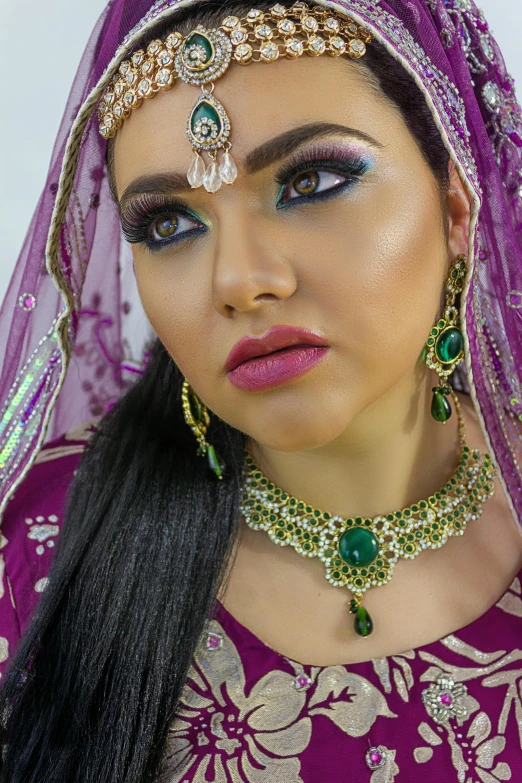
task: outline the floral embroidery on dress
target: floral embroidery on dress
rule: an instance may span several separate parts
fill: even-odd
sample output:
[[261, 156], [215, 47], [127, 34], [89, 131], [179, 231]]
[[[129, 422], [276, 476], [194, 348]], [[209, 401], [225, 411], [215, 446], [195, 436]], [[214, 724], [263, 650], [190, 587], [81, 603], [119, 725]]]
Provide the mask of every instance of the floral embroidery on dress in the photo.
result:
[[[404, 652], [399, 655], [389, 657], [376, 658], [372, 660], [373, 667], [386, 693], [392, 693], [392, 687], [390, 673], [392, 674], [394, 683], [398, 693], [404, 702], [409, 702], [409, 692], [414, 684], [414, 680], [411, 666], [406, 659], [415, 660], [416, 653], [413, 650]], [[394, 662], [398, 666], [393, 666]]]
[[40, 515], [35, 518], [27, 517], [25, 520], [26, 524], [30, 526], [27, 534], [27, 538], [37, 543], [36, 550], [36, 554], [40, 556], [44, 554], [45, 550], [45, 545], [49, 548], [55, 547], [55, 539], [60, 535], [60, 528], [57, 522], [59, 521], [57, 516], [53, 514], [46, 518]]
[[210, 631], [223, 639], [218, 649], [209, 649], [206, 645], [200, 645], [183, 692], [178, 716], [170, 730], [167, 749], [166, 767], [160, 779], [173, 783], [185, 780], [190, 770], [193, 783], [211, 780], [256, 783], [264, 779], [260, 770], [266, 770], [266, 781], [272, 783], [301, 783], [299, 754], [307, 747], [311, 736], [311, 719], [302, 715], [307, 694], [294, 688], [294, 676], [286, 672], [275, 670], [261, 678], [247, 694], [243, 665], [235, 646], [216, 621], [211, 621]]
[[462, 719], [468, 716], [468, 709], [463, 698], [467, 695], [467, 687], [461, 683], [456, 683], [452, 678], [444, 676], [439, 676], [436, 682], [431, 684], [427, 689], [422, 692], [421, 696], [427, 711], [431, 718], [437, 723], [444, 723], [452, 719]]
[[516, 577], [510, 586], [508, 591], [503, 595], [496, 605], [501, 609], [509, 614], [522, 618], [522, 588], [520, 579]]
[[[504, 762], [500, 762], [493, 767], [496, 756], [504, 750], [506, 742], [505, 736], [490, 736], [492, 727], [490, 719], [485, 712], [480, 712], [474, 719], [467, 732], [467, 739], [471, 741], [471, 746], [468, 752], [468, 762], [475, 767], [474, 772], [483, 783], [491, 783], [511, 779], [511, 768]], [[491, 770], [491, 773], [486, 770]]]
[[[400, 772], [399, 768], [395, 762], [396, 751], [388, 748], [380, 744], [377, 748], [371, 748], [366, 755], [367, 764], [373, 773], [370, 779], [370, 783], [395, 783], [396, 775]], [[376, 763], [372, 763], [372, 756], [375, 757], [381, 756], [381, 759]]]
[[[433, 665], [419, 677], [421, 681], [434, 680], [427, 690], [434, 700], [445, 694], [454, 696], [464, 681], [480, 680], [480, 684], [486, 688], [507, 686], [497, 725], [498, 734], [492, 731], [491, 718], [481, 709], [478, 701], [465, 691], [459, 690], [458, 697], [464, 710], [459, 710], [459, 714], [449, 715], [442, 726], [451, 750], [451, 757], [459, 783], [493, 783], [513, 779], [510, 765], [495, 757], [504, 751], [506, 744], [505, 734], [509, 715], [513, 705], [515, 721], [518, 727], [520, 746], [522, 751], [522, 668], [507, 668], [522, 659], [522, 650], [484, 652], [464, 642], [453, 634], [441, 640], [441, 644], [453, 652], [466, 658], [478, 666], [459, 666], [447, 663], [431, 653], [420, 650], [419, 657]], [[436, 734], [427, 723], [421, 723], [417, 730], [428, 745], [414, 749], [414, 758], [419, 763], [425, 763], [433, 757], [435, 748], [443, 745], [442, 738]], [[425, 703], [429, 715], [437, 722], [436, 710], [429, 697]], [[465, 734], [450, 724], [453, 719], [459, 727], [465, 724]]]
[[[296, 688], [295, 682], [299, 672], [290, 673], [276, 668], [259, 679], [247, 694], [244, 667], [237, 648], [217, 621], [211, 621], [205, 641], [199, 646], [182, 695], [178, 715], [169, 732], [166, 760], [159, 779], [164, 783], [204, 783], [207, 779], [227, 783], [302, 783], [300, 754], [308, 747], [312, 734], [312, 716], [324, 716], [350, 736], [359, 737], [366, 734], [379, 716], [396, 717], [389, 709], [385, 698], [370, 681], [339, 666], [326, 667], [320, 670], [312, 688]], [[387, 764], [386, 777], [372, 778], [373, 783], [393, 783], [395, 772], [391, 773], [395, 766], [393, 751]], [[222, 639], [219, 647], [208, 647], [207, 642], [212, 635]]]
[[66, 445], [62, 444], [55, 447], [48, 448], [44, 448], [40, 451], [35, 460], [35, 464], [39, 464], [74, 455], [82, 454], [85, 448], [85, 444], [93, 434], [96, 423], [99, 419], [93, 419], [83, 424], [73, 428], [63, 435], [66, 441], [75, 441], [74, 445]]
[[389, 709], [385, 697], [380, 692], [369, 680], [354, 672], [348, 670], [343, 666], [330, 666], [321, 670], [317, 678], [317, 683], [308, 703], [310, 716], [322, 715], [328, 718], [337, 726], [350, 736], [357, 737], [367, 735], [378, 716], [397, 718], [396, 714]]
[[[448, 740], [451, 748], [453, 764], [458, 774], [458, 783], [497, 783], [501, 781], [512, 779], [512, 772], [510, 766], [502, 761], [496, 763], [496, 756], [504, 750], [506, 743], [505, 737], [499, 735], [491, 736], [492, 724], [486, 712], [480, 711], [469, 725], [465, 737], [462, 733], [457, 734], [448, 726]], [[434, 733], [427, 724], [422, 724], [417, 728], [423, 739], [433, 747], [427, 747], [415, 748], [414, 757], [418, 763], [423, 763], [431, 759], [433, 755], [433, 748], [442, 745], [442, 739]], [[470, 770], [474, 773], [472, 777], [468, 777]]]

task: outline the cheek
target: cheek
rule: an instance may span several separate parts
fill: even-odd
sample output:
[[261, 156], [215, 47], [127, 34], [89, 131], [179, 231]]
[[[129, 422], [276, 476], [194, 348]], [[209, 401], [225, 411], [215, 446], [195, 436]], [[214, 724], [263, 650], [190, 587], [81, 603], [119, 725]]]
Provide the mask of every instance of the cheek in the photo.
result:
[[191, 259], [153, 256], [142, 257], [142, 250], [135, 253], [135, 276], [141, 302], [149, 320], [156, 333], [176, 363], [183, 369], [187, 363], [187, 356], [193, 356], [196, 346], [204, 347], [209, 341], [208, 326], [210, 294], [210, 282], [204, 279], [205, 267], [199, 254], [196, 265]]
[[444, 281], [445, 249], [439, 195], [431, 179], [419, 180], [412, 187], [410, 177], [405, 177], [380, 184], [349, 204], [343, 215], [341, 205], [337, 205], [318, 232], [311, 232], [307, 245], [319, 261], [309, 267], [314, 278], [310, 285], [322, 300], [323, 311], [329, 312], [342, 331], [340, 337], [356, 363], [367, 371], [384, 374], [402, 371], [416, 361], [437, 315]]

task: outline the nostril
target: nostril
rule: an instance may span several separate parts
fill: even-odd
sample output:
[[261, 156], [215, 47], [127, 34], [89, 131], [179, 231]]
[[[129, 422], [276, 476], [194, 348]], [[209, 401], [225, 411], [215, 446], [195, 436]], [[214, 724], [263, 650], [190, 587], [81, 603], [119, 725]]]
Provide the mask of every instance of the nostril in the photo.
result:
[[265, 293], [263, 294], [257, 295], [254, 299], [254, 301], [259, 302], [263, 302], [275, 300], [277, 301], [280, 298], [274, 294], [269, 293]]

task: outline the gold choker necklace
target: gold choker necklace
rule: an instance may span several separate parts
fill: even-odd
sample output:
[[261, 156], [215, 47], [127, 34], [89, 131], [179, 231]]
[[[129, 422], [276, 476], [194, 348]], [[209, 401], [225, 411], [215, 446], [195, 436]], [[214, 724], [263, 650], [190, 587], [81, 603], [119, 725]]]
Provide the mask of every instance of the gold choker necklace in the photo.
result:
[[481, 517], [484, 503], [493, 496], [495, 472], [490, 455], [467, 447], [465, 440], [465, 427], [458, 397], [453, 393], [459, 424], [460, 457], [454, 473], [438, 492], [402, 510], [370, 518], [357, 517], [345, 518], [322, 511], [290, 495], [275, 485], [264, 475], [250, 456], [246, 456], [247, 473], [243, 489], [241, 512], [248, 526], [255, 530], [265, 530], [273, 542], [280, 546], [291, 546], [303, 557], [318, 557], [325, 564], [327, 582], [336, 587], [347, 587], [353, 594], [349, 611], [355, 615], [354, 627], [357, 634], [366, 637], [373, 631], [373, 621], [362, 603], [365, 592], [372, 587], [382, 586], [390, 581], [398, 558], [414, 559], [425, 549], [441, 548], [450, 537], [464, 534], [468, 521]]

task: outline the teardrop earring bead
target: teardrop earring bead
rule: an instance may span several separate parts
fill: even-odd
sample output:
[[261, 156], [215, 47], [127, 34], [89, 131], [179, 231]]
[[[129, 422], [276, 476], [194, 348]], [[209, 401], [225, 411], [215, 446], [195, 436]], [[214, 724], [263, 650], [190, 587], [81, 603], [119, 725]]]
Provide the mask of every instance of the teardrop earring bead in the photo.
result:
[[200, 155], [196, 152], [187, 173], [187, 179], [192, 188], [199, 188], [203, 183], [206, 170], [205, 164]]
[[452, 410], [450, 402], [447, 398], [451, 393], [451, 388], [446, 386], [441, 385], [432, 389], [433, 395], [431, 409], [431, 415], [437, 422], [446, 423], [452, 415]]

